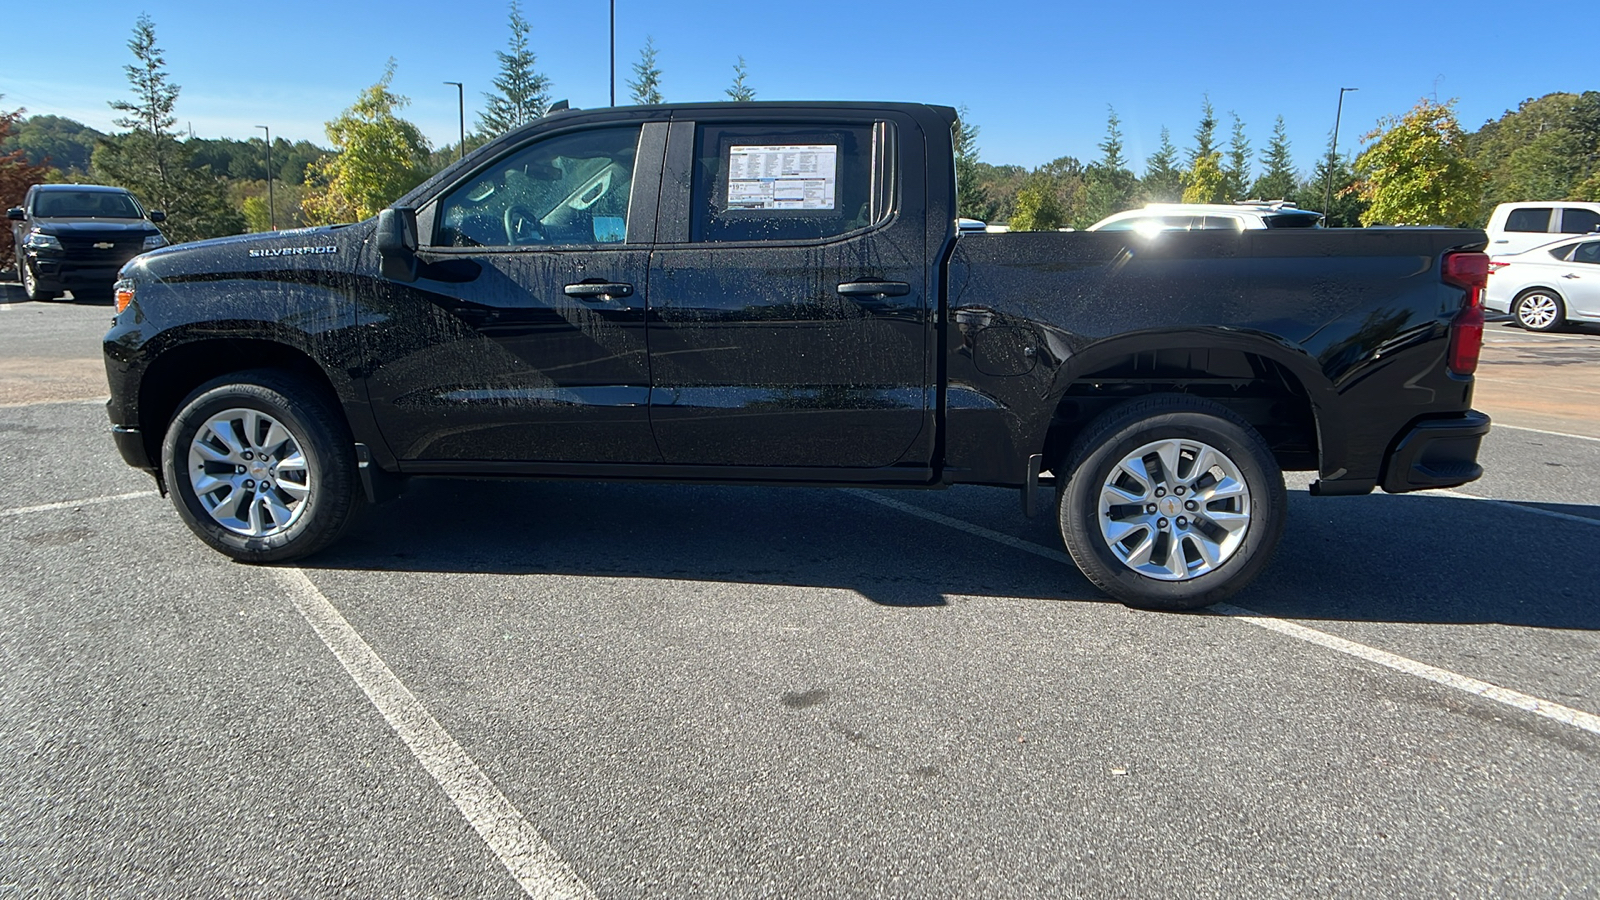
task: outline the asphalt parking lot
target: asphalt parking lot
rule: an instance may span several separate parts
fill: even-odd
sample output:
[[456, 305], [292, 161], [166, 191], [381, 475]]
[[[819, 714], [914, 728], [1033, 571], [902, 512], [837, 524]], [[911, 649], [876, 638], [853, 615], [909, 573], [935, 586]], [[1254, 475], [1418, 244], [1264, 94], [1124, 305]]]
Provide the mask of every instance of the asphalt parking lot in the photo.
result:
[[1267, 572], [1223, 611], [1180, 615], [1135, 612], [1100, 597], [1064, 559], [1050, 519], [1023, 520], [1015, 493], [974, 488], [926, 492], [422, 481], [331, 550], [291, 568], [234, 565], [193, 539], [147, 478], [121, 464], [106, 432], [98, 342], [110, 319], [105, 305], [20, 302], [13, 289], [0, 311], [0, 896], [512, 897], [516, 896], [1589, 897], [1600, 895], [1600, 429], [1600, 329], [1543, 336], [1491, 325], [1478, 397], [1500, 424], [1484, 444], [1485, 479], [1452, 492], [1313, 499], [1294, 473], [1286, 539]]

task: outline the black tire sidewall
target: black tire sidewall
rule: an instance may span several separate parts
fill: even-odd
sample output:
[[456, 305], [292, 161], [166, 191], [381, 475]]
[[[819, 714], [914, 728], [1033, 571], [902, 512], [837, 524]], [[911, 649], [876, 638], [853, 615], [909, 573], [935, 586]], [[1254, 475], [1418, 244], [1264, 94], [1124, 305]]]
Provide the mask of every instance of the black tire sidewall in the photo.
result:
[[[1268, 564], [1280, 538], [1287, 511], [1287, 500], [1281, 472], [1264, 441], [1251, 427], [1215, 405], [1196, 400], [1193, 409], [1175, 409], [1144, 416], [1121, 414], [1128, 419], [1076, 449], [1068, 469], [1071, 476], [1059, 492], [1058, 519], [1064, 541], [1076, 564], [1096, 586], [1127, 605], [1164, 610], [1195, 609], [1222, 601], [1249, 583]], [[1128, 454], [1145, 444], [1168, 439], [1189, 439], [1208, 444], [1228, 457], [1238, 467], [1251, 495], [1251, 521], [1241, 546], [1215, 570], [1188, 580], [1171, 582], [1144, 576], [1127, 567], [1111, 550], [1099, 527], [1099, 493], [1113, 467]]]
[[[319, 396], [295, 382], [270, 377], [224, 376], [198, 388], [182, 404], [170, 423], [162, 447], [162, 467], [174, 504], [186, 525], [208, 545], [241, 562], [259, 563], [286, 561], [312, 554], [334, 540], [345, 530], [356, 500], [354, 450]], [[215, 522], [197, 498], [187, 472], [189, 448], [200, 428], [216, 413], [233, 408], [255, 409], [284, 423], [309, 456], [308, 467], [313, 487], [303, 512], [288, 530], [261, 538], [240, 535]]]

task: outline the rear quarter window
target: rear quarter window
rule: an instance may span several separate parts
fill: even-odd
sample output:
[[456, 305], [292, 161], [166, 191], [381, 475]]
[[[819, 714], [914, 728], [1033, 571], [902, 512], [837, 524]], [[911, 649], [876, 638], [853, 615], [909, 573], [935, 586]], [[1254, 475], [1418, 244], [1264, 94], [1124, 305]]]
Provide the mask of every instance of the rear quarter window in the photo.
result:
[[1569, 234], [1586, 234], [1596, 230], [1600, 225], [1600, 213], [1584, 208], [1567, 208], [1562, 211], [1561, 232]]

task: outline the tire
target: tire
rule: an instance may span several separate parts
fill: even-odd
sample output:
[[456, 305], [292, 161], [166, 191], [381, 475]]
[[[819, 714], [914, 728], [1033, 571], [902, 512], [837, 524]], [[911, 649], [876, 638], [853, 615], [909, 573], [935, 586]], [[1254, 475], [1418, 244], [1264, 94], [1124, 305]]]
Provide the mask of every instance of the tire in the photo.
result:
[[[1282, 473], [1266, 442], [1246, 421], [1216, 403], [1183, 395], [1152, 395], [1114, 407], [1090, 423], [1056, 471], [1066, 474], [1057, 491], [1057, 515], [1062, 537], [1073, 560], [1095, 586], [1128, 606], [1169, 611], [1196, 609], [1222, 601], [1250, 583], [1272, 558], [1288, 512]], [[1162, 463], [1152, 476], [1144, 462], [1153, 453]]]
[[231, 373], [200, 386], [182, 402], [166, 433], [162, 449], [163, 472], [179, 516], [202, 541], [231, 558], [246, 563], [284, 562], [309, 556], [339, 539], [364, 503], [349, 429], [320, 389], [303, 380], [270, 370]]
[[19, 261], [19, 274], [24, 290], [25, 295], [29, 301], [46, 301], [51, 300], [58, 296], [59, 292], [43, 288], [32, 268], [25, 259]]
[[1536, 288], [1520, 295], [1513, 304], [1512, 311], [1519, 325], [1528, 330], [1538, 332], [1550, 332], [1558, 329], [1565, 323], [1565, 309], [1564, 302], [1560, 295], [1554, 291], [1542, 288]]

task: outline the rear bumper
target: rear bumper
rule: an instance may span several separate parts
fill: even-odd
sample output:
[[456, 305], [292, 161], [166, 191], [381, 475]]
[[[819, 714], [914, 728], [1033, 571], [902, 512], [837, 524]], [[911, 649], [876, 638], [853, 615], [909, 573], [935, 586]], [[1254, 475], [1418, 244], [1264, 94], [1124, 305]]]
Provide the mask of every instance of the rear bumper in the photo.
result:
[[1381, 485], [1388, 494], [1461, 485], [1479, 479], [1483, 471], [1476, 459], [1481, 441], [1491, 428], [1490, 418], [1481, 412], [1470, 410], [1458, 416], [1417, 421], [1401, 434], [1385, 460]]

